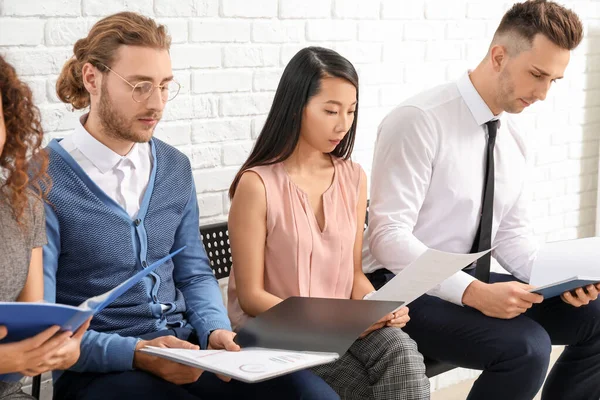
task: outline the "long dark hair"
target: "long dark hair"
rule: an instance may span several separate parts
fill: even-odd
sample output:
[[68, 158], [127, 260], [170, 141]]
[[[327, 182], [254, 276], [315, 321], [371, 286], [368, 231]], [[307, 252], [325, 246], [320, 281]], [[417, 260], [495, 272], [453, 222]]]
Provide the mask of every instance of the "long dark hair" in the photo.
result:
[[345, 137], [331, 153], [334, 156], [345, 159], [349, 159], [354, 146], [358, 113], [358, 97], [359, 89], [357, 72], [351, 63], [335, 51], [320, 47], [308, 47], [299, 51], [290, 61], [284, 71], [275, 94], [272, 106], [265, 123], [247, 160], [242, 166], [235, 177], [229, 191], [229, 197], [233, 198], [236, 188], [243, 173], [250, 168], [257, 166], [274, 164], [286, 160], [293, 152], [299, 142], [303, 111], [310, 99], [320, 92], [322, 77], [338, 77], [346, 80], [354, 85], [357, 95], [356, 116], [351, 127]]

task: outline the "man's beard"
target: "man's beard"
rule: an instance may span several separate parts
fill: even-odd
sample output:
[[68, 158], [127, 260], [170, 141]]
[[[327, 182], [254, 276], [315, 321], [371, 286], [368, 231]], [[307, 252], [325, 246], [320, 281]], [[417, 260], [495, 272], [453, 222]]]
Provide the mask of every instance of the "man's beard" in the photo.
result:
[[514, 83], [512, 82], [512, 78], [508, 71], [505, 69], [500, 73], [499, 82], [498, 99], [498, 103], [501, 107], [503, 111], [510, 113], [520, 113], [524, 108], [516, 106], [514, 97], [515, 87]]
[[149, 142], [152, 137], [156, 124], [150, 128], [134, 131], [134, 124], [138, 118], [152, 118], [160, 121], [161, 114], [151, 111], [145, 114], [129, 119], [119, 112], [118, 108], [114, 107], [107, 89], [103, 83], [101, 90], [101, 97], [98, 110], [100, 123], [104, 134], [115, 139], [139, 143]]

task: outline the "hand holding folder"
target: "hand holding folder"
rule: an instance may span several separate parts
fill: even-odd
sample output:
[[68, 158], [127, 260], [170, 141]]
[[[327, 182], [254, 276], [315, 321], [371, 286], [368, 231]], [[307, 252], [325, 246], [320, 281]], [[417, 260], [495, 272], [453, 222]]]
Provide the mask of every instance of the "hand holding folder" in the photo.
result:
[[101, 311], [112, 302], [165, 262], [181, 251], [181, 248], [147, 267], [108, 292], [88, 299], [77, 307], [62, 304], [36, 303], [0, 302], [0, 326], [5, 326], [9, 332], [5, 338], [0, 339], [0, 343], [14, 342], [30, 338], [55, 325], [60, 326], [60, 330], [74, 332], [93, 315]]
[[[600, 250], [600, 237], [546, 243], [539, 251], [532, 268], [530, 284], [537, 287], [531, 291], [543, 295], [545, 299], [551, 298], [566, 293], [571, 293], [571, 297], [575, 297], [577, 289], [600, 284]], [[576, 305], [571, 300], [567, 299], [571, 304]]]

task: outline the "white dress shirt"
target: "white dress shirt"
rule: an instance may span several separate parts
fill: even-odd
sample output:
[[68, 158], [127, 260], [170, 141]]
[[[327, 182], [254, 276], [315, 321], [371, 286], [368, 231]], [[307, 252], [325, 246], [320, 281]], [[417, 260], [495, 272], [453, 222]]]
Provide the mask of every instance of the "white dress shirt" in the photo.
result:
[[136, 143], [127, 155], [123, 156], [116, 153], [93, 137], [84, 127], [87, 115], [82, 116], [72, 135], [60, 141], [61, 146], [70, 154], [89, 177], [111, 198], [124, 208], [128, 215], [133, 218], [137, 216], [149, 181], [153, 162], [150, 143]]
[[[368, 273], [384, 267], [397, 274], [429, 248], [458, 253], [470, 253], [481, 215], [487, 139], [486, 122], [496, 118], [477, 91], [466, 73], [459, 81], [434, 88], [406, 101], [387, 115], [379, 127], [372, 166], [369, 217], [363, 248], [363, 270]], [[492, 233], [493, 257], [507, 270], [520, 279], [528, 282], [538, 246], [529, 223], [523, 191], [525, 182], [526, 154], [524, 143], [513, 120], [504, 115], [500, 115], [501, 126], [498, 130], [494, 151], [495, 163], [495, 186]], [[461, 306], [464, 291], [475, 278], [461, 270], [428, 293]]]

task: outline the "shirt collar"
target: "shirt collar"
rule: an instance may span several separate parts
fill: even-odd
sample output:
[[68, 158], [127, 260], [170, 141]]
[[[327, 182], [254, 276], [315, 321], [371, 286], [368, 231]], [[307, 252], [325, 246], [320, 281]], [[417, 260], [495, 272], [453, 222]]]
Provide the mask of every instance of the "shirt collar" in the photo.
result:
[[491, 120], [498, 119], [503, 115], [501, 114], [495, 116], [485, 102], [474, 86], [469, 76], [470, 71], [468, 71], [456, 82], [461, 95], [472, 115], [478, 125], [482, 125]]
[[80, 119], [72, 135], [72, 139], [73, 143], [78, 150], [103, 174], [111, 170], [116, 166], [124, 159], [129, 159], [134, 167], [138, 166], [141, 161], [140, 157], [139, 144], [135, 143], [131, 150], [126, 156], [122, 156], [112, 150], [100, 142], [95, 138], [85, 129], [84, 125], [89, 114], [85, 114]]

